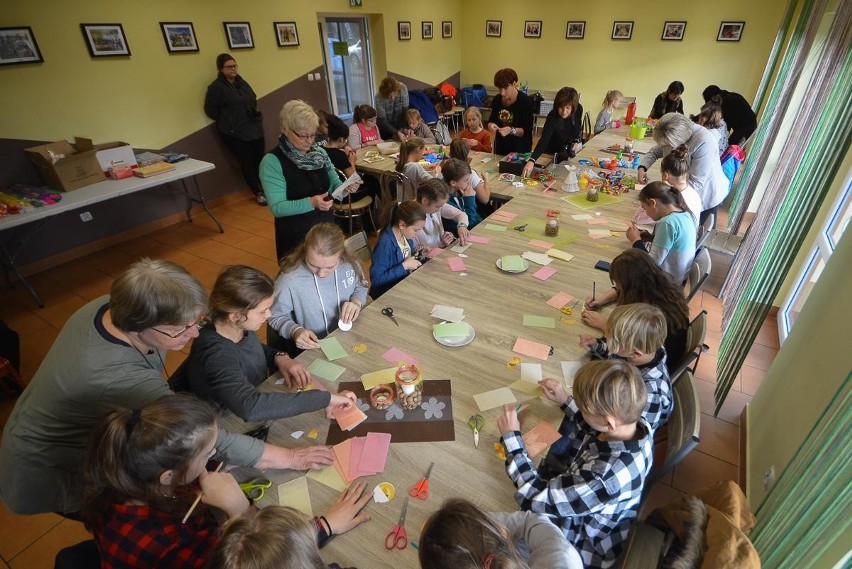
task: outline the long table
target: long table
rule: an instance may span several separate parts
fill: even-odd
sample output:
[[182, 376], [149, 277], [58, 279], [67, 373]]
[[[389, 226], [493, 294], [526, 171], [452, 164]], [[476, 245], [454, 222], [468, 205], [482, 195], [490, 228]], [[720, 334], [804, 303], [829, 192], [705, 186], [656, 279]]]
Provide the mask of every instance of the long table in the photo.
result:
[[[384, 537], [396, 522], [409, 488], [421, 478], [430, 462], [434, 461], [428, 500], [410, 499], [406, 522], [409, 541], [418, 541], [422, 523], [449, 497], [463, 497], [490, 511], [515, 511], [514, 488], [493, 448], [499, 439], [496, 423], [500, 408], [481, 412], [486, 421], [477, 450], [466, 419], [479, 411], [472, 395], [507, 385], [520, 378], [519, 368], [511, 369], [506, 365], [516, 354], [511, 350], [518, 337], [554, 346], [554, 353], [544, 362], [520, 355], [524, 362], [542, 363], [544, 377], [562, 378], [560, 362], [580, 359], [584, 354], [578, 346], [578, 335], [598, 333], [583, 324], [579, 312], [585, 298], [591, 295], [593, 282], [601, 292], [611, 285], [607, 274], [593, 268], [598, 259], [610, 260], [629, 246], [623, 234], [594, 241], [588, 235], [588, 228], [622, 229], [635, 211], [635, 193], [626, 194], [611, 204], [582, 209], [559, 199], [569, 194], [549, 192], [557, 197], [544, 197], [540, 188], [523, 187], [501, 210], [518, 214], [502, 233], [485, 229], [488, 219], [474, 229], [472, 234], [490, 238], [488, 244], [473, 244], [465, 253], [466, 275], [450, 272], [446, 257], [458, 255], [448, 250], [413, 273], [379, 299], [366, 306], [350, 332], [334, 332], [349, 355], [334, 362], [347, 368], [338, 381], [359, 381], [361, 374], [390, 367], [380, 356], [394, 346], [416, 358], [426, 380], [450, 379], [452, 383], [455, 441], [391, 444], [385, 473], [368, 478], [368, 489], [385, 480], [394, 484], [398, 496], [387, 504], [370, 504], [367, 509], [373, 520], [344, 535], [336, 537], [322, 552], [327, 561], [374, 569], [418, 566], [414, 549], [388, 551], [384, 547]], [[521, 274], [504, 273], [494, 264], [501, 255], [543, 250], [528, 244], [537, 235], [513, 229], [526, 220], [544, 220], [547, 209], [560, 209], [559, 248], [575, 256], [570, 262], [556, 259], [550, 265], [558, 272], [543, 283], [530, 275], [540, 267], [531, 262], [529, 270]], [[444, 347], [433, 340], [430, 313], [435, 303], [465, 308], [465, 321], [474, 326], [476, 337], [471, 344], [458, 348]], [[322, 411], [274, 422], [268, 441], [287, 446], [302, 446], [324, 441], [329, 427]], [[543, 420], [556, 426], [561, 416], [558, 406], [516, 391], [518, 401], [530, 401], [519, 417], [524, 433]], [[309, 478], [307, 482], [314, 512], [326, 512], [339, 493]], [[560, 322], [561, 312], [547, 305], [546, 301], [563, 290], [579, 301], [569, 323]], [[303, 476], [304, 472], [271, 471], [266, 474], [276, 483], [259, 505], [277, 504], [277, 484]], [[524, 314], [555, 317], [556, 329], [523, 327]], [[320, 436], [314, 441], [289, 436], [296, 430], [307, 432], [316, 427]], [[585, 214], [610, 221], [596, 226], [570, 216]], [[318, 351], [306, 351], [297, 359], [305, 364], [324, 356]], [[380, 312], [384, 307], [393, 307], [398, 326]], [[361, 354], [351, 349], [362, 342], [368, 348]], [[269, 381], [263, 389], [283, 389]], [[334, 391], [337, 384], [325, 382]]]
[[[31, 294], [41, 308], [45, 306], [39, 294], [19, 271], [16, 263], [16, 259], [27, 243], [57, 215], [129, 194], [174, 182], [180, 182], [186, 199], [186, 218], [191, 222], [191, 207], [198, 203], [217, 225], [221, 234], [225, 232], [222, 225], [208, 207], [201, 188], [197, 180], [196, 175], [215, 169], [215, 164], [195, 159], [188, 159], [175, 164], [175, 170], [146, 178], [132, 177], [120, 180], [106, 180], [75, 190], [63, 193], [61, 201], [55, 204], [34, 209], [18, 215], [0, 217], [0, 233], [19, 226], [26, 226], [23, 235], [14, 240], [0, 241], [0, 264], [3, 268], [8, 280], [8, 273], [12, 272]], [[193, 181], [194, 193], [186, 182], [190, 177]]]

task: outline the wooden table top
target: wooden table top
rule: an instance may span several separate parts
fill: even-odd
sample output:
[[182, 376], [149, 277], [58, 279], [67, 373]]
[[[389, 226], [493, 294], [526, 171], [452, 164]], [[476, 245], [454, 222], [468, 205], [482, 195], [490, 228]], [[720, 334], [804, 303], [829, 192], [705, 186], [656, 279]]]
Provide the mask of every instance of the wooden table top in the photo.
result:
[[[373, 520], [331, 541], [322, 553], [326, 561], [366, 568], [417, 567], [415, 549], [386, 551], [383, 538], [396, 522], [408, 489], [421, 478], [431, 461], [436, 462], [431, 474], [430, 497], [425, 501], [410, 499], [406, 522], [409, 541], [418, 541], [423, 522], [447, 497], [465, 497], [489, 511], [515, 511], [514, 488], [492, 446], [500, 439], [496, 423], [500, 408], [481, 412], [486, 421], [477, 450], [466, 419], [479, 411], [472, 395], [505, 386], [521, 378], [519, 368], [509, 369], [506, 363], [518, 355], [511, 350], [518, 337], [554, 346], [554, 354], [545, 362], [521, 355], [523, 362], [541, 363], [544, 377], [562, 378], [560, 361], [580, 359], [584, 354], [577, 344], [579, 335], [597, 333], [583, 324], [578, 312], [585, 298], [591, 295], [593, 281], [601, 292], [611, 285], [607, 274], [593, 268], [598, 259], [610, 260], [630, 245], [622, 235], [595, 240], [588, 236], [588, 228], [623, 228], [635, 211], [635, 193], [631, 192], [612, 203], [584, 210], [559, 199], [578, 195], [559, 192], [556, 197], [544, 197], [538, 189], [524, 187], [500, 210], [518, 215], [503, 233], [485, 229], [488, 219], [474, 229], [473, 234], [490, 238], [488, 244], [474, 244], [465, 252], [466, 276], [450, 271], [446, 258], [459, 255], [449, 250], [431, 260], [362, 311], [351, 332], [333, 332], [350, 355], [334, 362], [347, 368], [338, 381], [358, 381], [361, 374], [390, 367], [380, 356], [394, 346], [416, 358], [425, 380], [448, 379], [452, 381], [455, 440], [446, 442], [391, 444], [385, 473], [367, 478], [369, 490], [384, 480], [396, 486], [397, 497], [387, 504], [371, 504], [366, 508]], [[543, 282], [530, 276], [541, 267], [533, 262], [524, 274], [510, 274], [500, 271], [494, 263], [503, 255], [545, 250], [529, 245], [530, 239], [549, 239], [574, 256], [570, 262], [554, 259], [550, 266], [558, 272]], [[443, 347], [433, 339], [431, 311], [435, 303], [465, 308], [465, 320], [475, 328], [476, 337], [471, 344], [458, 348]], [[324, 442], [329, 426], [322, 412], [276, 421], [268, 441], [290, 447]], [[545, 420], [557, 427], [562, 414], [555, 404], [515, 391], [518, 401], [530, 400], [520, 417], [523, 433]], [[339, 493], [313, 480], [307, 482], [315, 514], [327, 512]], [[545, 304], [557, 292], [567, 292], [579, 301], [572, 324], [560, 322], [560, 311]], [[559, 237], [551, 238], [535, 235], [535, 221], [545, 219], [547, 209], [561, 209]], [[304, 472], [270, 471], [266, 474], [276, 483], [259, 505], [277, 504], [277, 484], [303, 476]], [[556, 329], [524, 327], [524, 314], [554, 317]], [[292, 431], [316, 428], [320, 431], [317, 441], [290, 438]], [[607, 224], [593, 225], [570, 216], [585, 214], [608, 220]], [[297, 358], [305, 364], [324, 355], [318, 351], [307, 351]], [[380, 312], [383, 307], [392, 307], [399, 327]], [[350, 349], [361, 342], [367, 345], [366, 353], [355, 353]], [[512, 229], [527, 220], [528, 228], [523, 233]], [[263, 389], [282, 389], [267, 382]]]

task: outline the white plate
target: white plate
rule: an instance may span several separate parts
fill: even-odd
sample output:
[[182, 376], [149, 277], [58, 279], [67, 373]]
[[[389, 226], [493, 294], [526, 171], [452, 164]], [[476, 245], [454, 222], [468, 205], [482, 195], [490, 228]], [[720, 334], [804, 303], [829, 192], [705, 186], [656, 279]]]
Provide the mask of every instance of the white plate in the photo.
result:
[[508, 273], [517, 274], [522, 273], [528, 270], [529, 264], [527, 260], [522, 258], [524, 266], [523, 270], [517, 271], [505, 270], [502, 266], [502, 258], [498, 257], [496, 261], [496, 266], [501, 270]]
[[464, 322], [468, 328], [468, 333], [466, 336], [439, 338], [433, 330], [433, 336], [436, 341], [441, 344], [448, 347], [459, 347], [464, 346], [472, 342], [475, 337], [475, 330], [468, 322]]

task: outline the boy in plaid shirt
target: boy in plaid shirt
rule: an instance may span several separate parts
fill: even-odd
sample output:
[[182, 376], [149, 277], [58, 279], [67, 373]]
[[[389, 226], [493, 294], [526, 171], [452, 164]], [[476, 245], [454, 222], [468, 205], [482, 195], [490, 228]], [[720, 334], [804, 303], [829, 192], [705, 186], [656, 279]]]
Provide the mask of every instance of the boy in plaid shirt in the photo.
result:
[[574, 426], [573, 435], [581, 444], [569, 446], [567, 454], [555, 456], [552, 448], [542, 465], [548, 467], [538, 471], [527, 453], [522, 437], [515, 406], [506, 406], [497, 423], [507, 455], [507, 473], [517, 488], [515, 498], [522, 509], [549, 515], [579, 552], [586, 568], [608, 568], [614, 563], [627, 539], [632, 521], [637, 517], [642, 488], [652, 463], [652, 446], [651, 429], [641, 416], [647, 398], [645, 386], [636, 368], [624, 361], [606, 360], [588, 362], [577, 372], [571, 399], [559, 380], [546, 379], [539, 383], [547, 398], [561, 405], [568, 421]]

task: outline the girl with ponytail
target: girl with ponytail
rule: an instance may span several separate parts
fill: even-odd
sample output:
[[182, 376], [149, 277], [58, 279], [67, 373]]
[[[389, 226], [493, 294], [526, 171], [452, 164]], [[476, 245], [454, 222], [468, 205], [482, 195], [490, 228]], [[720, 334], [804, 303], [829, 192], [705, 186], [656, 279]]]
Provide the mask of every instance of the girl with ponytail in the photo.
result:
[[689, 183], [689, 168], [690, 164], [689, 151], [686, 145], [680, 145], [662, 159], [661, 164], [662, 181], [680, 192], [683, 199], [697, 225], [702, 208], [701, 197]]
[[626, 232], [628, 240], [632, 242], [634, 247], [647, 251], [658, 265], [679, 283], [684, 282], [695, 255], [696, 234], [697, 228], [694, 218], [679, 191], [662, 182], [652, 182], [642, 189], [639, 196], [640, 204], [646, 215], [657, 222], [654, 234], [639, 230], [633, 222]]
[[435, 173], [431, 175], [420, 163], [426, 150], [426, 146], [423, 139], [415, 136], [408, 138], [400, 144], [400, 148], [399, 155], [396, 166], [396, 171], [403, 174], [413, 183], [414, 187], [418, 186], [423, 182], [432, 179], [440, 174], [441, 168], [440, 163], [428, 167]]
[[414, 238], [418, 231], [422, 230], [425, 224], [426, 216], [424, 209], [417, 201], [412, 200], [400, 203], [390, 201], [381, 212], [380, 219], [382, 230], [372, 256], [372, 263], [370, 269], [370, 278], [371, 282], [370, 295], [374, 299], [379, 297], [409, 274], [421, 266], [421, 261], [416, 258]]

